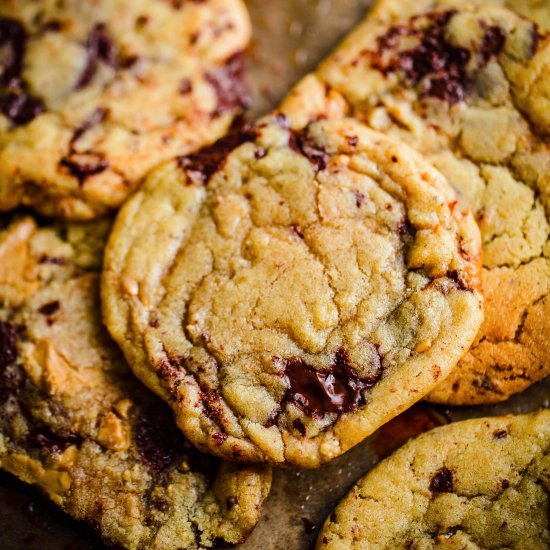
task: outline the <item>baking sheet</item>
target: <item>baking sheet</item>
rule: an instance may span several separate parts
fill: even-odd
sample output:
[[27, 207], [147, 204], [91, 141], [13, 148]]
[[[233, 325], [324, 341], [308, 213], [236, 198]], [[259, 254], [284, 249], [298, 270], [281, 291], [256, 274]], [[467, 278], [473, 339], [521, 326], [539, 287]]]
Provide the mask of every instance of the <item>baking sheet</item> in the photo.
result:
[[[245, 544], [238, 546], [242, 550], [307, 550], [314, 542], [316, 533], [328, 513], [356, 481], [378, 461], [409, 438], [439, 424], [473, 417], [528, 412], [543, 407], [550, 407], [550, 379], [502, 404], [489, 407], [445, 408], [420, 404], [386, 426], [342, 457], [317, 470], [275, 470], [272, 491], [266, 502], [261, 522]], [[314, 67], [338, 41], [366, 12], [372, 0], [249, 0], [248, 4], [253, 20], [255, 34], [250, 54], [250, 79], [254, 100], [250, 116], [259, 116], [276, 106], [294, 82]], [[0, 550], [97, 550], [106, 548], [85, 525], [69, 520], [43, 497], [5, 473], [0, 475]]]

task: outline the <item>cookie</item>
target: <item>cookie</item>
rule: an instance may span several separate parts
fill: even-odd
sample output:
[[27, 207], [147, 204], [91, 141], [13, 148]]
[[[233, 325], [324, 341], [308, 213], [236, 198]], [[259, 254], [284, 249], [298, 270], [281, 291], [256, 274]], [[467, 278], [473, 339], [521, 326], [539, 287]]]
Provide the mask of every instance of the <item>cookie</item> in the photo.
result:
[[128, 549], [154, 549], [205, 548], [217, 542], [239, 543], [254, 528], [270, 485], [270, 473], [268, 467], [231, 465], [200, 453], [177, 430], [169, 409], [134, 378], [123, 358], [101, 323], [99, 304], [99, 268], [102, 244], [109, 224], [89, 226], [39, 227], [29, 216], [14, 223], [0, 233], [0, 467], [44, 492], [53, 502], [72, 517], [89, 523], [106, 541]]
[[242, 53], [250, 38], [250, 25], [246, 9], [241, 0], [172, 1], [168, 0], [65, 0], [61, 1], [5, 0], [0, 4], [0, 49], [5, 53], [0, 61], [0, 210], [5, 211], [24, 204], [43, 214], [77, 220], [91, 219], [117, 208], [136, 187], [145, 173], [164, 160], [191, 152], [223, 135], [248, 101], [248, 91], [243, 81], [244, 59]]
[[479, 234], [472, 218], [458, 210], [455, 196], [444, 179], [414, 152], [352, 120], [314, 123], [300, 133], [288, 129], [286, 118], [275, 116], [248, 127], [192, 157], [183, 157], [156, 170], [119, 213], [107, 247], [102, 283], [103, 319], [138, 377], [173, 406], [179, 427], [198, 448], [228, 459], [314, 467], [338, 456], [427, 393], [448, 374], [471, 343], [481, 321]]
[[[434, 402], [458, 405], [500, 402], [550, 374], [550, 247], [549, 238], [550, 188], [548, 175], [550, 168], [550, 91], [550, 37], [532, 22], [487, 0], [481, 8], [461, 1], [411, 2], [383, 0], [368, 17], [316, 71], [304, 79], [288, 97], [281, 107], [299, 129], [313, 119], [353, 116], [375, 129], [403, 141], [417, 150], [445, 175], [458, 194], [460, 205], [473, 211], [481, 231], [484, 263], [485, 320], [474, 345], [457, 370], [430, 395]], [[522, 6], [537, 6], [550, 15], [550, 3], [521, 3]]]
[[547, 549], [550, 545], [550, 527], [548, 515], [550, 488], [550, 411], [546, 410], [528, 415], [473, 419], [434, 429], [413, 440], [379, 464], [358, 483], [329, 516], [318, 537], [316, 549], [399, 549], [456, 548], [467, 549], [512, 548]]

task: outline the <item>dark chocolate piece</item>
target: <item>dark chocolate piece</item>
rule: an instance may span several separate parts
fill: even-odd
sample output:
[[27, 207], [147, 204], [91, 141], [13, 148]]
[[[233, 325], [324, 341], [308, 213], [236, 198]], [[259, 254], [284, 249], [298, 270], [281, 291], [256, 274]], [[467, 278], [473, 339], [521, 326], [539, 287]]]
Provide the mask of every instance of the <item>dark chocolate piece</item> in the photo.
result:
[[232, 130], [224, 137], [213, 144], [202, 149], [198, 153], [178, 158], [178, 163], [181, 168], [185, 170], [190, 179], [195, 183], [206, 184], [214, 174], [221, 169], [227, 156], [235, 149], [244, 143], [252, 141], [256, 138], [256, 133], [251, 126], [246, 124]]
[[104, 121], [108, 113], [107, 109], [100, 107], [98, 107], [74, 132], [73, 136], [71, 140], [70, 144], [71, 150], [75, 143], [90, 129]]
[[[378, 38], [376, 51], [371, 53], [371, 64], [385, 74], [401, 71], [409, 84], [415, 85], [424, 83], [422, 95], [437, 98], [453, 104], [464, 100], [466, 88], [471, 82], [467, 74], [467, 68], [471, 55], [467, 49], [455, 46], [447, 42], [445, 35], [445, 27], [456, 12], [452, 10], [444, 12], [429, 14], [422, 18], [414, 18], [409, 26], [396, 26], [389, 29], [385, 34]], [[391, 52], [397, 49], [401, 38], [411, 36], [417, 37], [420, 43], [410, 50]], [[430, 21], [426, 28], [418, 28], [415, 23], [426, 21]]]
[[38, 312], [44, 315], [48, 316], [52, 315], [58, 311], [60, 307], [60, 305], [59, 301], [55, 301], [45, 304], [39, 308], [38, 307]]
[[180, 439], [184, 439], [177, 432], [173, 422], [168, 412], [159, 408], [159, 414], [150, 414], [142, 413], [138, 419], [135, 428], [135, 439], [140, 456], [150, 469], [156, 473], [160, 473], [170, 466], [176, 457], [181, 446]]
[[291, 131], [289, 139], [289, 145], [292, 149], [306, 157], [319, 171], [324, 170], [327, 166], [329, 158], [327, 151], [308, 134], [307, 129], [301, 132]]
[[82, 441], [82, 437], [73, 432], [68, 432], [64, 434], [55, 434], [50, 431], [49, 428], [43, 427], [45, 428], [33, 430], [27, 437], [28, 444], [34, 447], [44, 448], [55, 453], [61, 453], [67, 448], [72, 445], [79, 445]]
[[328, 413], [344, 413], [352, 410], [363, 404], [365, 390], [375, 385], [380, 379], [382, 375], [382, 367], [380, 359], [375, 362], [373, 374], [367, 377], [360, 378], [350, 364], [347, 353], [343, 350], [339, 350], [335, 355], [334, 362], [330, 371], [318, 371], [300, 359], [286, 359], [285, 378], [287, 389], [285, 400], [292, 403], [309, 416], [319, 418]]
[[0, 65], [0, 86], [14, 86], [19, 85], [22, 69], [23, 59], [27, 37], [26, 31], [20, 22], [13, 19], [5, 18], [0, 18], [0, 47], [4, 52]]
[[435, 494], [445, 493], [449, 493], [453, 491], [453, 475], [451, 471], [447, 468], [443, 467], [435, 473], [431, 480], [430, 485], [430, 490]]
[[245, 69], [245, 55], [241, 52], [232, 56], [223, 67], [205, 74], [205, 78], [214, 88], [216, 92], [218, 100], [218, 104], [214, 115], [218, 116], [227, 112], [232, 112], [239, 109], [245, 109], [249, 107], [251, 102], [250, 91], [244, 79]]
[[102, 154], [92, 152], [78, 153], [75, 152], [71, 153], [60, 161], [60, 166], [67, 169], [72, 175], [78, 179], [81, 184], [87, 179], [104, 171], [109, 167], [109, 164]]
[[91, 32], [86, 42], [85, 46], [87, 54], [87, 62], [75, 87], [78, 90], [83, 88], [90, 83], [97, 70], [99, 61], [103, 61], [115, 69], [118, 65], [118, 57], [116, 49], [104, 23], [97, 23]]
[[11, 323], [3, 321], [0, 321], [0, 371], [3, 371], [15, 362], [17, 355], [17, 344], [18, 336], [17, 327]]
[[22, 87], [16, 87], [5, 92], [0, 92], [0, 111], [16, 126], [21, 126], [26, 124], [41, 114], [44, 110], [44, 106], [42, 101], [29, 95]]

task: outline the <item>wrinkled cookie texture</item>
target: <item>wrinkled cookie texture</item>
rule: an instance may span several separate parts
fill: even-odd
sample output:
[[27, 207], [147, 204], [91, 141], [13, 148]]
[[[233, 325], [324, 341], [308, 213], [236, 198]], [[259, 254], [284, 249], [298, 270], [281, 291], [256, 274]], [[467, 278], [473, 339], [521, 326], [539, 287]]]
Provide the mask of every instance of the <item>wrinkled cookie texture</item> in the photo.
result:
[[416, 550], [439, 549], [516, 549], [543, 550], [550, 547], [550, 411], [546, 410], [528, 415], [474, 419], [437, 428], [413, 440], [378, 465], [359, 482], [330, 515], [319, 534], [316, 548], [329, 550], [392, 549]]
[[201, 449], [233, 460], [264, 461], [312, 467], [336, 457], [426, 394], [454, 367], [472, 341], [481, 323], [479, 232], [471, 216], [460, 212], [455, 196], [443, 177], [413, 151], [352, 120], [315, 123], [299, 133], [289, 129], [286, 117], [273, 116], [228, 137], [209, 149], [158, 168], [118, 215], [107, 249], [101, 290], [105, 322], [138, 376], [173, 406], [180, 429]]
[[239, 543], [259, 520], [261, 504], [270, 486], [270, 471], [264, 467], [230, 465], [200, 453], [180, 434], [166, 405], [137, 382], [101, 323], [99, 307], [99, 269], [108, 223], [89, 226], [39, 227], [32, 218], [22, 218], [0, 232], [0, 467], [41, 490], [71, 517], [88, 522], [106, 541], [130, 549], [193, 549], [210, 547], [218, 542]]
[[219, 138], [248, 102], [248, 92], [243, 80], [244, 63], [242, 53], [249, 41], [250, 25], [246, 9], [241, 0], [170, 1], [166, 0], [43, 0], [3, 0], [0, 4], [0, 210], [6, 211], [21, 204], [29, 206], [43, 214], [79, 220], [94, 218], [118, 207], [136, 187], [144, 174], [160, 162], [181, 154], [187, 154]]
[[[299, 129], [311, 120], [352, 115], [388, 136], [397, 137], [420, 152], [440, 170], [457, 192], [460, 206], [472, 210], [481, 230], [484, 264], [485, 319], [474, 346], [453, 374], [430, 395], [431, 400], [454, 405], [499, 402], [550, 374], [550, 255], [549, 232], [550, 199], [550, 37], [533, 22], [493, 4], [506, 4], [495, 0], [481, 2], [482, 8], [451, 0], [406, 2], [399, 0], [382, 0], [370, 15], [320, 67], [316, 73], [305, 78], [290, 94], [281, 107]], [[509, 2], [530, 12], [549, 27], [550, 2]]]

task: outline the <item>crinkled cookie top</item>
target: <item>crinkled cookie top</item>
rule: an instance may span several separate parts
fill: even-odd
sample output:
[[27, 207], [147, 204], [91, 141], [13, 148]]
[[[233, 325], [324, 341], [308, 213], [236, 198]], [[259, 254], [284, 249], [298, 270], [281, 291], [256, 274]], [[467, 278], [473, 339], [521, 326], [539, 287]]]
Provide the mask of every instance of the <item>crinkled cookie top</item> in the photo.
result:
[[198, 452], [177, 430], [169, 409], [135, 380], [121, 354], [102, 326], [99, 308], [99, 270], [108, 223], [41, 227], [30, 217], [17, 220], [0, 232], [0, 467], [41, 490], [66, 513], [91, 525], [105, 541], [130, 549], [169, 549], [210, 547], [215, 541], [240, 542], [256, 524], [271, 481], [269, 469], [226, 464]]
[[548, 516], [550, 488], [550, 410], [528, 415], [475, 419], [438, 428], [413, 440], [378, 465], [359, 482], [330, 515], [319, 535], [316, 548], [329, 550], [392, 549], [414, 550], [433, 549], [454, 549], [483, 550], [497, 548], [544, 550], [550, 546], [550, 528]]
[[290, 131], [285, 118], [275, 116], [233, 135], [203, 152], [168, 164], [154, 172], [143, 187], [121, 211], [109, 241], [102, 288], [104, 319], [137, 375], [173, 406], [181, 430], [201, 449], [229, 459], [315, 466], [339, 455], [431, 390], [454, 366], [470, 344], [481, 322], [479, 234], [470, 215], [460, 212], [455, 196], [443, 177], [406, 146], [396, 143], [352, 120], [313, 123], [303, 132]]
[[[482, 235], [484, 270], [485, 320], [474, 346], [457, 370], [430, 395], [434, 401], [456, 404], [499, 402], [550, 374], [550, 298], [550, 191], [548, 174], [550, 170], [550, 37], [533, 22], [492, 4], [503, 4], [502, 0], [482, 0], [483, 7], [454, 0], [408, 2], [383, 0], [367, 18], [317, 70], [298, 85], [282, 106], [298, 128], [321, 116], [336, 118], [353, 115], [375, 129], [411, 145], [444, 174], [457, 193], [460, 205], [473, 211]], [[550, 16], [550, 3], [537, 3], [539, 10]], [[534, 9], [536, 2], [515, 2], [527, 9]]]
[[90, 219], [117, 208], [136, 187], [145, 173], [159, 163], [176, 155], [189, 153], [219, 138], [247, 103], [248, 93], [243, 81], [243, 50], [249, 42], [250, 25], [244, 4], [239, 0], [170, 1], [166, 0], [65, 0], [61, 1], [5, 0], [0, 5], [0, 198], [0, 210], [9, 210], [23, 203], [44, 214], [72, 219]]

